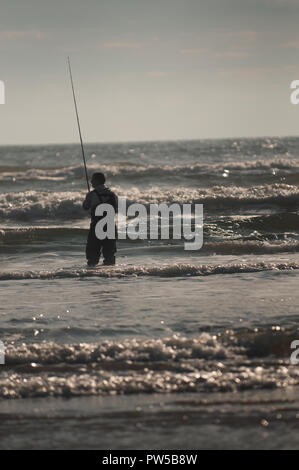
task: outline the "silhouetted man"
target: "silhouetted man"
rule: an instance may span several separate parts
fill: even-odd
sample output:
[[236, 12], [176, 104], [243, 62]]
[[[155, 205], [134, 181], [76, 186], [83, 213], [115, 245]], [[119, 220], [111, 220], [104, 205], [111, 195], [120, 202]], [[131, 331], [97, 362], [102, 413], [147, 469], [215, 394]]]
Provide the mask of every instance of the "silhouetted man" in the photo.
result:
[[105, 186], [105, 177], [103, 173], [95, 173], [92, 175], [91, 184], [94, 189], [87, 194], [83, 204], [83, 209], [91, 211], [91, 221], [90, 228], [87, 240], [86, 253], [87, 262], [88, 266], [93, 267], [98, 264], [101, 254], [102, 253], [104, 259], [103, 262], [104, 265], [115, 265], [116, 239], [112, 239], [106, 238], [102, 240], [98, 239], [95, 232], [95, 228], [97, 224], [105, 215], [100, 216], [96, 216], [95, 213], [97, 206], [101, 204], [107, 204], [111, 205], [116, 213], [118, 204], [117, 197], [110, 189]]

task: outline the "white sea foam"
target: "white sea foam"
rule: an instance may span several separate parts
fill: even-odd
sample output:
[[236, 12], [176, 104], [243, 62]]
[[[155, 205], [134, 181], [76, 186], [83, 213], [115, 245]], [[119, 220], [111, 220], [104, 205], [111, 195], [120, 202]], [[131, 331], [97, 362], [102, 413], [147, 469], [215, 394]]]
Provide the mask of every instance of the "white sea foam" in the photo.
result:
[[[299, 202], [299, 190], [297, 186], [282, 184], [273, 184], [248, 188], [233, 186], [227, 187], [221, 186], [199, 189], [193, 189], [181, 187], [176, 189], [167, 189], [159, 187], [144, 190], [134, 187], [128, 190], [117, 187], [113, 188], [119, 196], [126, 197], [129, 204], [137, 202], [146, 205], [164, 202], [168, 204], [177, 203], [181, 204], [192, 203], [204, 204], [204, 210], [223, 210], [233, 208], [246, 208], [246, 206], [271, 205], [286, 207], [297, 207]], [[63, 218], [67, 220], [87, 216], [82, 207], [82, 203], [85, 193], [77, 191], [52, 192], [27, 191], [16, 193], [5, 193], [0, 196], [0, 218], [26, 220]]]
[[[106, 341], [100, 344], [79, 344], [59, 345], [53, 342], [18, 346], [8, 346], [6, 350], [6, 369], [2, 373], [0, 379], [0, 397], [5, 398], [21, 398], [43, 396], [74, 396], [139, 393], [219, 392], [255, 389], [279, 388], [299, 384], [299, 370], [284, 359], [286, 346], [297, 331], [278, 332], [268, 330], [256, 333], [228, 332], [223, 336], [213, 336], [204, 332], [194, 339], [177, 336], [160, 339], [134, 339], [121, 341]], [[263, 344], [269, 349], [260, 349], [259, 343]], [[269, 361], [265, 360], [265, 352], [269, 357]], [[273, 350], [277, 358], [273, 360]], [[262, 355], [263, 361], [257, 359]], [[251, 356], [256, 356], [252, 361]]]
[[84, 278], [92, 277], [105, 278], [139, 277], [143, 276], [170, 277], [203, 276], [261, 272], [274, 270], [275, 271], [287, 271], [299, 269], [299, 264], [295, 262], [291, 263], [274, 263], [261, 262], [257, 263], [247, 263], [225, 264], [217, 265], [173, 264], [158, 266], [117, 266], [109, 267], [103, 266], [93, 269], [60, 269], [52, 271], [20, 271], [4, 272], [0, 273], [0, 280], [13, 280], [36, 279], [47, 280], [51, 279]]
[[[202, 175], [222, 175], [224, 171], [234, 172], [248, 174], [268, 173], [273, 174], [273, 170], [279, 170], [281, 174], [286, 174], [299, 170], [298, 160], [283, 159], [273, 159], [247, 160], [239, 162], [232, 161], [211, 163], [200, 163], [185, 165], [181, 165], [125, 164], [101, 164], [101, 170], [109, 177], [114, 177], [121, 176], [122, 178], [135, 177], [183, 176]], [[0, 180], [10, 180], [11, 178], [29, 180], [35, 179], [40, 180], [44, 180], [63, 181], [69, 178], [82, 178], [82, 165], [72, 165], [67, 167], [55, 168], [25, 168], [21, 170], [19, 167], [4, 167], [4, 171], [0, 171]], [[89, 165], [90, 171], [95, 171], [99, 169], [99, 164], [91, 163]]]

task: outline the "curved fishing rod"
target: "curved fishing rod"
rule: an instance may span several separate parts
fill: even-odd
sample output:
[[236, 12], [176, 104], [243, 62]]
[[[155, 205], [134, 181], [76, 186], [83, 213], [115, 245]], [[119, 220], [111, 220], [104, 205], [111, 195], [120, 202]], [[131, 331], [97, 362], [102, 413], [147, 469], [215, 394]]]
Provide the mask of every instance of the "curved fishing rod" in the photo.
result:
[[86, 162], [84, 149], [79, 119], [77, 106], [75, 94], [73, 81], [71, 68], [70, 59], [68, 56], [68, 65], [71, 83], [73, 96], [77, 121], [79, 134], [81, 146], [82, 153], [84, 165], [86, 180], [86, 181], [89, 193], [90, 191], [90, 187], [88, 178]]

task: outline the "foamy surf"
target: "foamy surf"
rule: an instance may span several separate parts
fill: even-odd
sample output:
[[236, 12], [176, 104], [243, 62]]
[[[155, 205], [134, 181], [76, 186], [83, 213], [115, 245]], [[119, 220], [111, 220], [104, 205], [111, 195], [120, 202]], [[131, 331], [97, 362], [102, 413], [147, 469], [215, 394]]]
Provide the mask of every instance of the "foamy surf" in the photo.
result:
[[18, 346], [8, 346], [6, 352], [6, 366], [0, 378], [0, 394], [1, 398], [66, 397], [97, 395], [170, 393], [228, 392], [246, 390], [260, 390], [272, 388], [282, 388], [299, 384], [299, 370], [286, 359], [290, 343], [298, 335], [298, 330], [286, 331], [271, 329], [266, 331], [248, 332], [229, 331], [222, 335], [211, 335], [205, 332], [194, 338], [176, 336], [160, 339], [133, 339], [120, 342], [106, 341], [100, 344], [77, 344], [59, 345], [52, 342]]
[[[279, 171], [281, 175], [285, 175], [299, 171], [299, 165], [297, 160], [293, 159], [287, 159], [278, 158], [274, 159], [247, 160], [239, 162], [230, 161], [213, 163], [198, 163], [186, 165], [175, 165], [167, 164], [163, 165], [155, 164], [149, 164], [145, 165], [141, 163], [137, 165], [122, 163], [109, 164], [101, 163], [101, 169], [109, 177], [120, 177], [123, 179], [141, 177], [145, 178], [149, 177], [162, 178], [165, 176], [194, 177], [223, 175], [224, 172], [233, 172], [248, 175], [252, 174], [257, 176], [260, 173], [268, 173], [273, 175], [273, 171]], [[32, 168], [16, 166], [4, 166], [0, 167], [0, 181], [10, 180], [14, 178], [18, 180], [40, 180], [65, 181], [68, 179], [82, 179], [82, 169], [81, 165], [71, 165], [54, 168]], [[88, 165], [91, 171], [98, 169], [98, 163], [93, 162]]]
[[222, 275], [260, 272], [271, 271], [291, 271], [299, 269], [299, 263], [294, 262], [292, 263], [259, 262], [261, 263], [243, 263], [216, 265], [208, 265], [180, 264], [157, 266], [120, 266], [110, 267], [102, 266], [97, 268], [87, 269], [60, 269], [52, 271], [36, 271], [14, 272], [4, 272], [0, 273], [0, 281], [15, 280], [38, 279], [42, 280], [57, 279], [68, 279], [89, 278], [93, 277], [102, 278], [144, 277], [148, 276], [151, 277], [171, 278], [182, 277], [195, 277], [215, 275]]
[[[205, 189], [193, 189], [182, 187], [175, 189], [168, 189], [156, 187], [141, 190], [137, 188], [125, 189], [113, 187], [119, 196], [126, 197], [129, 204], [138, 202], [145, 205], [165, 203], [170, 204], [177, 203], [181, 205], [186, 203], [197, 204], [203, 204], [204, 211], [215, 211], [241, 208], [245, 210], [254, 207], [273, 206], [291, 209], [297, 208], [299, 203], [299, 191], [297, 186], [280, 183], [271, 184], [247, 188], [236, 186], [215, 186]], [[0, 195], [0, 218], [5, 219], [26, 220], [31, 221], [42, 219], [50, 221], [57, 218], [66, 220], [79, 219], [87, 217], [82, 208], [82, 202], [85, 193], [77, 191], [48, 192], [44, 191], [26, 191], [19, 193], [8, 193]]]

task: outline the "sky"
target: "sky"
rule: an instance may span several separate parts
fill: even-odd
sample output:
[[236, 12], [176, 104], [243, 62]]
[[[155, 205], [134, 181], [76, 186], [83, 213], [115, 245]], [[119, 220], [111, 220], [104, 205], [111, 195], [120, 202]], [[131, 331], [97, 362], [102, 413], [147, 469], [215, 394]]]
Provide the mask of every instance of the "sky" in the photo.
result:
[[67, 55], [71, 60], [84, 142], [109, 142], [295, 135], [299, 134], [299, 107], [290, 103], [290, 83], [299, 77], [299, 0], [16, 0], [1, 0], [0, 31], [0, 80], [4, 82], [6, 103], [0, 106], [0, 145], [10, 144], [75, 143], [78, 138], [67, 65]]

